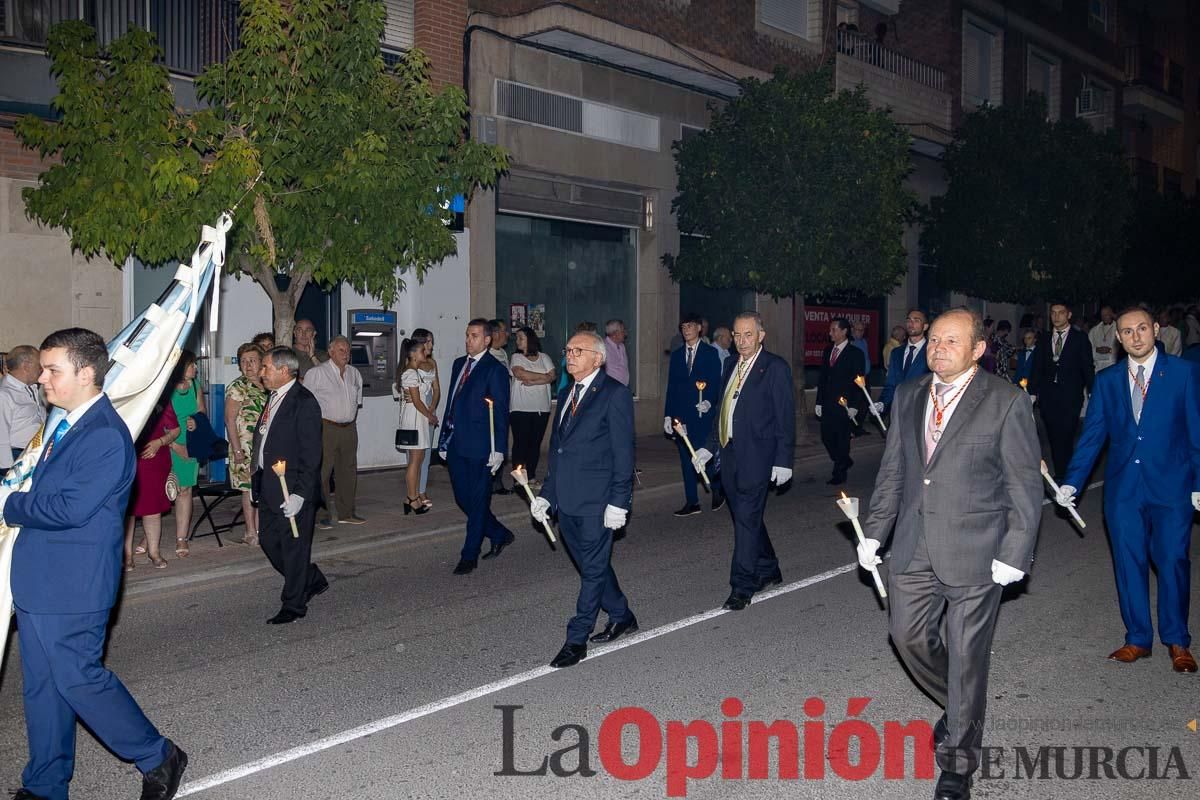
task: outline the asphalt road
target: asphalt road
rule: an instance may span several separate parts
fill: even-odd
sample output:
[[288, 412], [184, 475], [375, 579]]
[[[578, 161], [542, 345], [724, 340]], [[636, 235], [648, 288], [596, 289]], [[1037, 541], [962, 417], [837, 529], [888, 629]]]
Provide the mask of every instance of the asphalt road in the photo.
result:
[[[614, 567], [641, 625], [641, 633], [562, 672], [544, 667], [561, 645], [579, 583], [564, 550], [553, 551], [534, 529], [521, 526], [516, 545], [466, 578], [450, 575], [461, 542], [457, 535], [426, 536], [316, 552], [333, 586], [299, 623], [278, 627], [263, 624], [276, 609], [280, 581], [264, 562], [257, 570], [214, 571], [213, 580], [140, 586], [125, 598], [111, 633], [108, 660], [152, 718], [192, 758], [182, 796], [217, 798], [607, 798], [716, 797], [926, 798], [934, 781], [916, 775], [910, 741], [900, 779], [871, 766], [872, 740], [893, 741], [887, 722], [933, 721], [940, 712], [908, 679], [887, 642], [886, 615], [868, 578], [855, 569], [851, 535], [819, 463], [800, 467], [791, 490], [770, 500], [767, 517], [786, 581], [739, 614], [719, 611], [727, 590], [732, 527], [725, 512], [676, 520], [677, 489], [641, 493], [627, 537], [615, 546]], [[1197, 797], [1200, 737], [1185, 726], [1200, 714], [1200, 676], [1175, 675], [1161, 646], [1152, 659], [1125, 667], [1103, 657], [1123, 641], [1097, 489], [1092, 489], [1080, 505], [1089, 526], [1085, 538], [1046, 507], [1034, 574], [1004, 602], [994, 648], [986, 745], [993, 746], [994, 765], [975, 782], [975, 797], [1118, 798]], [[73, 797], [96, 800], [137, 796], [139, 777], [81, 729]], [[0, 683], [0, 789], [16, 790], [26, 755], [16, 646], [11, 646]], [[753, 758], [737, 751], [738, 733], [775, 720], [791, 721], [801, 732], [799, 753], [781, 761], [770, 747], [765, 778], [747, 778]], [[847, 490], [867, 504], [876, 459], [860, 456]], [[856, 714], [869, 725], [842, 728], [850, 698], [871, 698]], [[845, 755], [845, 733], [867, 729], [866, 747], [853, 738]], [[499, 772], [534, 772], [557, 750], [544, 775], [495, 775]], [[508, 714], [511, 752], [506, 765], [504, 725]], [[683, 764], [710, 776], [688, 779]], [[1084, 777], [1072, 779], [1078, 753]], [[810, 753], [825, 739], [826, 758]], [[779, 776], [798, 764], [799, 779]], [[866, 759], [864, 779], [851, 768]]]

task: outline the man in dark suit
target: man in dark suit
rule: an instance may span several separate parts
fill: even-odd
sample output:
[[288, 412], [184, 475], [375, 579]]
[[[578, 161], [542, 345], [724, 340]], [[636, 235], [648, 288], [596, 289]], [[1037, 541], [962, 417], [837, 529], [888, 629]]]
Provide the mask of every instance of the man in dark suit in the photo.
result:
[[970, 776], [979, 765], [986, 705], [989, 656], [1003, 585], [1022, 579], [1031, 565], [1041, 513], [1041, 483], [1037, 434], [1028, 398], [1018, 387], [983, 370], [978, 364], [987, 348], [980, 316], [963, 307], [943, 313], [933, 323], [926, 348], [932, 375], [902, 384], [896, 393], [890, 429], [865, 525], [866, 540], [858, 548], [859, 563], [866, 569], [881, 562], [875, 552], [895, 529], [889, 583], [891, 639], [916, 682], [946, 711], [933, 728], [937, 761], [942, 771], [934, 791], [937, 800], [961, 800], [970, 796]]
[[1116, 332], [1127, 358], [1096, 375], [1082, 434], [1056, 500], [1062, 506], [1070, 505], [1078, 487], [1083, 487], [1106, 441], [1108, 446], [1105, 474], [1104, 509], [1112, 549], [1121, 616], [1126, 628], [1125, 643], [1108, 657], [1126, 664], [1151, 655], [1153, 633], [1149, 595], [1149, 569], [1152, 562], [1158, 578], [1159, 639], [1167, 646], [1175, 672], [1197, 672], [1197, 664], [1189, 649], [1188, 611], [1190, 602], [1190, 539], [1194, 512], [1200, 509], [1200, 369], [1191, 363], [1159, 351], [1154, 344], [1160, 330], [1148, 311], [1133, 307], [1117, 317]]
[[[320, 405], [311, 392], [298, 382], [298, 358], [289, 347], [275, 347], [265, 355], [262, 366], [263, 382], [270, 394], [254, 433], [252, 445], [252, 488], [260, 510], [260, 545], [272, 565], [284, 578], [280, 610], [267, 624], [286, 624], [306, 616], [308, 601], [328, 588], [328, 582], [318, 566], [310, 562], [317, 501], [321, 498], [322, 421]], [[285, 476], [289, 495], [284, 498], [281, 483], [271, 467], [279, 461], [286, 462]], [[299, 535], [293, 536], [290, 524], [294, 519]]]
[[[621, 590], [611, 564], [613, 531], [624, 528], [631, 504], [634, 460], [633, 398], [628, 388], [610, 377], [601, 368], [606, 356], [604, 340], [596, 333], [580, 332], [571, 337], [566, 350], [567, 369], [575, 382], [558, 395], [558, 415], [550, 440], [549, 469], [538, 498], [530, 505], [533, 517], [546, 525], [552, 512], [557, 512], [563, 541], [580, 573], [581, 582], [575, 615], [568, 624], [566, 642], [549, 666], [557, 668], [570, 667], [586, 657], [587, 641], [607, 642], [638, 629], [638, 623]], [[591, 636], [600, 608], [608, 614], [607, 624], [601, 633]]]
[[874, 405], [875, 411], [883, 416], [890, 412], [895, 392], [901, 383], [924, 375], [929, 372], [925, 351], [926, 335], [929, 328], [929, 323], [925, 312], [919, 309], [910, 309], [905, 320], [906, 340], [901, 346], [894, 348], [889, 359], [886, 381], [879, 400]]
[[1087, 335], [1071, 326], [1072, 311], [1065, 304], [1057, 303], [1051, 306], [1050, 313], [1052, 331], [1040, 333], [1037, 347], [1035, 351], [1033, 372], [1029, 382], [1028, 391], [1040, 408], [1050, 446], [1054, 472], [1060, 481], [1070, 462], [1083, 405], [1085, 391], [1090, 392], [1095, 374], [1091, 344]]
[[[676, 434], [673, 426], [675, 419], [682, 425], [683, 431], [695, 445], [707, 441], [715, 417], [714, 408], [720, 397], [721, 361], [718, 350], [700, 338], [701, 318], [695, 314], [686, 314], [679, 327], [684, 343], [671, 354], [664, 410], [664, 432], [675, 439], [679, 453], [685, 492], [685, 505], [675, 512], [675, 516], [687, 516], [700, 513], [696, 472], [691, 465], [691, 455], [681, 435]], [[717, 480], [710, 472], [709, 477], [713, 492], [712, 511], [720, 510], [725, 501]]]
[[41, 345], [39, 381], [47, 401], [67, 413], [48, 436], [31, 488], [23, 493], [0, 488], [0, 519], [21, 529], [12, 553], [11, 586], [19, 633], [26, 723], [30, 757], [14, 800], [66, 800], [74, 766], [76, 723], [81, 720], [109, 750], [125, 761], [133, 762], [144, 775], [142, 797], [166, 800], [174, 797], [187, 764], [186, 754], [156, 730], [121, 682], [102, 662], [109, 618], [121, 582], [125, 514], [135, 472], [135, 452], [129, 430], [101, 389], [109, 358], [103, 338], [90, 331], [74, 327], [51, 334]]
[[[846, 482], [848, 469], [854, 464], [850, 455], [851, 427], [865, 410], [865, 399], [860, 388], [854, 382], [856, 377], [865, 376], [866, 368], [862, 351], [850, 344], [850, 324], [845, 318], [835, 318], [830, 325], [830, 344], [823, 353], [814, 413], [820, 420], [822, 442], [833, 462], [833, 472], [828, 484], [837, 486]], [[843, 398], [847, 403], [840, 403]]]
[[478, 318], [468, 322], [465, 338], [466, 353], [454, 362], [450, 382], [451, 392], [448, 399], [438, 447], [439, 453], [447, 462], [457, 505], [467, 515], [467, 530], [459, 561], [454, 570], [455, 575], [466, 575], [476, 569], [484, 537], [491, 542], [490, 551], [482, 556], [487, 559], [497, 556], [515, 540], [513, 533], [498, 521], [490, 509], [493, 486], [492, 479], [504, 460], [508, 436], [507, 423], [509, 412], [509, 370], [488, 351], [493, 339], [489, 320]]
[[742, 312], [734, 320], [733, 338], [738, 357], [726, 359], [717, 420], [704, 447], [698, 450], [692, 466], [698, 473], [718, 453], [719, 469], [734, 523], [735, 539], [730, 578], [731, 592], [723, 607], [735, 611], [744, 609], [755, 593], [782, 581], [782, 574], [763, 519], [770, 485], [781, 486], [791, 480], [795, 445], [795, 410], [791, 370], [783, 359], [766, 351], [762, 344], [767, 333], [757, 312]]

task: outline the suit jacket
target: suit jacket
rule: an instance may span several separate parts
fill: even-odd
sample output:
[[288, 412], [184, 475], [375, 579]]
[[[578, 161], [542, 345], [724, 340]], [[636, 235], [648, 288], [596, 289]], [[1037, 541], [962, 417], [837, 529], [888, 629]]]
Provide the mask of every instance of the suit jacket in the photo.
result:
[[286, 461], [285, 477], [289, 492], [304, 497], [306, 510], [314, 507], [321, 497], [320, 470], [322, 455], [322, 428], [320, 404], [312, 393], [297, 381], [288, 391], [275, 410], [263, 451], [263, 470], [257, 471], [257, 455], [261, 439], [261, 419], [255, 426], [252, 442], [252, 464], [255, 470], [252, 482], [254, 496], [266, 510], [279, 515], [284, 498], [280, 483], [271, 466], [280, 460]]
[[[1082, 401], [1084, 389], [1091, 391], [1095, 373], [1091, 344], [1086, 334], [1071, 326], [1063, 344], [1063, 349], [1058, 362], [1053, 361], [1053, 340], [1055, 335], [1052, 331], [1039, 333], [1038, 343], [1034, 353], [1034, 364], [1028, 389], [1031, 395], [1057, 395], [1065, 399]], [[1044, 407], [1044, 398], [1038, 398]]]
[[629, 510], [631, 504], [634, 469], [634, 428], [632, 395], [627, 387], [600, 370], [578, 404], [575, 416], [562, 431], [559, 422], [560, 413], [569, 406], [572, 387], [559, 392], [557, 410], [551, 419], [552, 433], [549, 449], [549, 467], [539, 495], [550, 502], [551, 508], [573, 516], [603, 514], [607, 504]]
[[1134, 421], [1128, 359], [1124, 359], [1097, 373], [1082, 432], [1063, 482], [1077, 488], [1084, 486], [1106, 440], [1108, 449], [1105, 471], [1105, 495], [1115, 497], [1146, 496], [1155, 503], [1174, 507], [1191, 505], [1190, 492], [1200, 491], [1200, 366], [1159, 352], [1151, 375], [1139, 423]]
[[925, 419], [932, 375], [902, 384], [896, 393], [892, 421], [865, 525], [865, 535], [884, 542], [893, 528], [892, 571], [905, 571], [923, 534], [937, 579], [950, 586], [975, 586], [991, 583], [991, 561], [995, 559], [1027, 573], [1031, 566], [1042, 509], [1040, 450], [1030, 399], [1020, 389], [980, 368], [961, 396], [928, 465], [925, 450]]
[[30, 490], [11, 494], [4, 508], [4, 518], [9, 524], [23, 528], [14, 545], [11, 585], [15, 605], [26, 612], [38, 614], [85, 614], [111, 609], [122, 577], [124, 520], [135, 471], [136, 456], [128, 428], [104, 395], [82, 416], [38, 466]]
[[[739, 485], [745, 487], [768, 484], [773, 466], [793, 469], [795, 442], [795, 408], [791, 370], [785, 360], [763, 348], [759, 353], [749, 373], [744, 378], [733, 414], [731, 434], [735, 446], [732, 453], [722, 453], [722, 459], [732, 457], [736, 459], [736, 472]], [[720, 389], [722, 401], [729, 381], [733, 380], [740, 357], [733, 354], [726, 361]], [[705, 447], [712, 453], [719, 453], [719, 422], [721, 410], [719, 402], [714, 408], [717, 413]]]
[[[664, 406], [664, 416], [676, 418], [686, 426], [689, 438], [694, 442], [702, 442], [707, 439], [721, 401], [720, 387], [723, 367], [716, 347], [699, 340], [690, 374], [686, 364], [686, 346], [682, 346], [671, 353], [669, 364], [668, 382]], [[711, 409], [703, 415], [699, 415], [695, 407], [700, 401], [701, 392], [695, 387], [698, 381], [706, 382], [702, 397], [711, 404]]]
[[884, 404], [884, 414], [889, 412], [894, 398], [895, 392], [899, 385], [906, 381], [929, 373], [927, 357], [927, 342], [920, 350], [916, 352], [906, 371], [903, 365], [909, 344], [907, 340], [893, 350], [889, 359], [886, 382], [879, 400]]
[[858, 409], [858, 422], [863, 421], [866, 408], [866, 399], [861, 390], [853, 380], [858, 376], [866, 376], [866, 365], [862, 351], [851, 342], [847, 342], [835, 364], [829, 365], [834, 345], [827, 346], [823, 352], [821, 369], [819, 374], [816, 404], [821, 405], [823, 414], [828, 413], [832, 410], [836, 413], [839, 399], [845, 397], [848, 406]]
[[[488, 351], [479, 358], [462, 388], [457, 385], [468, 356], [460, 356], [453, 364], [450, 385], [452, 393], [445, 416], [450, 417], [453, 408], [452, 425], [442, 424], [438, 449], [461, 457], [485, 461], [493, 450], [502, 453], [507, 452], [509, 406], [510, 402], [509, 373], [507, 368]], [[493, 444], [490, 438], [488, 396], [493, 400], [492, 412], [494, 416], [495, 440]]]

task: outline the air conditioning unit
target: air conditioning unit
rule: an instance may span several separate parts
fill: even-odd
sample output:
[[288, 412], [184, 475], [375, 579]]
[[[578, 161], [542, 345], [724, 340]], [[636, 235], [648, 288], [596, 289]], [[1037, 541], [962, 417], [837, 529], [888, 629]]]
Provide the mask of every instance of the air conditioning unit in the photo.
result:
[[1087, 87], [1082, 89], [1077, 99], [1076, 108], [1076, 115], [1080, 117], [1097, 116], [1104, 114], [1102, 93], [1091, 87]]

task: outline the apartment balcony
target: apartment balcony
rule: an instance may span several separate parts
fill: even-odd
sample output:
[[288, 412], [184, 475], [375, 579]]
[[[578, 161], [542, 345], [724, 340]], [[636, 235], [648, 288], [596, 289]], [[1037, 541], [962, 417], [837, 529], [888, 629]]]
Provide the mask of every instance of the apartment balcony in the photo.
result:
[[890, 108], [895, 121], [909, 129], [917, 143], [928, 142], [936, 146], [947, 144], [951, 138], [952, 96], [946, 90], [946, 77], [943, 71], [883, 46], [871, 37], [843, 29], [837, 31], [837, 47], [835, 71], [835, 87], [839, 90], [864, 86], [867, 98], [876, 106]]
[[1125, 49], [1125, 62], [1126, 84], [1122, 93], [1122, 112], [1130, 118], [1143, 119], [1153, 126], [1170, 126], [1183, 124], [1185, 117], [1183, 98], [1183, 69], [1181, 65], [1166, 60], [1161, 53], [1151, 48], [1139, 46], [1132, 46]]

